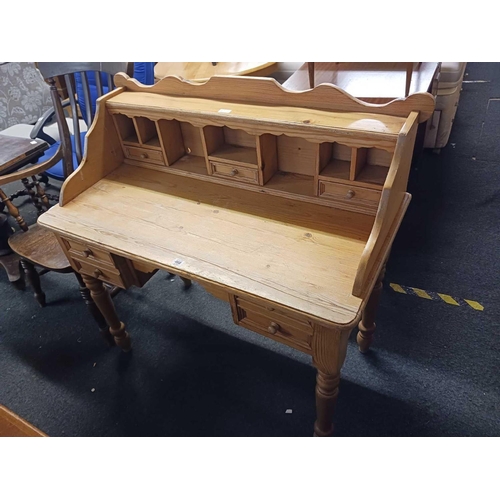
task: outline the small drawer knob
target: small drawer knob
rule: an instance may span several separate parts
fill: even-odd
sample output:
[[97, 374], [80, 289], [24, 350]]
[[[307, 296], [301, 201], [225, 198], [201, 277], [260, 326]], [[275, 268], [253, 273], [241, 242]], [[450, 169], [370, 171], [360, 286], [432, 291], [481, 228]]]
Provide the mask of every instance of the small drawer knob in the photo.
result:
[[268, 332], [272, 334], [276, 334], [279, 329], [280, 328], [278, 324], [274, 322], [271, 322], [269, 327], [268, 328]]
[[140, 156], [141, 159], [147, 159], [148, 157], [148, 155], [144, 153], [143, 152]]
[[347, 195], [346, 193], [346, 197], [347, 199], [351, 199], [355, 196], [355, 192], [352, 190], [348, 190]]
[[93, 254], [92, 250], [88, 249], [84, 249], [83, 252], [84, 256], [87, 257], [92, 256]]
[[99, 277], [103, 275], [101, 274], [103, 274], [101, 270], [96, 268], [93, 273], [94, 277], [98, 278]]
[[235, 168], [233, 169], [232, 170], [230, 174], [232, 176], [236, 176], [238, 174], [238, 170]]

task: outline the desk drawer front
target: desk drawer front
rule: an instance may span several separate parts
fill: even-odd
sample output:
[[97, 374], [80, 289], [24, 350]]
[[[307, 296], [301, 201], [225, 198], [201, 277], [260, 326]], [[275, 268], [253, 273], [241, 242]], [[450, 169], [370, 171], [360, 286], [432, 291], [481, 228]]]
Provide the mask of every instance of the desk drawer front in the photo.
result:
[[125, 156], [131, 159], [153, 163], [158, 164], [165, 164], [162, 152], [143, 148], [138, 148], [125, 146], [124, 148]]
[[125, 284], [122, 279], [122, 278], [118, 269], [109, 268], [102, 265], [98, 266], [88, 262], [83, 262], [72, 258], [75, 267], [77, 271], [81, 274], [89, 275], [105, 282], [113, 284], [123, 288], [126, 288]]
[[229, 178], [239, 181], [244, 182], [255, 184], [259, 184], [258, 177], [258, 172], [257, 168], [253, 169], [253, 168], [237, 166], [233, 164], [229, 164], [227, 163], [210, 161], [211, 171], [213, 175], [222, 177]]
[[308, 321], [302, 318], [297, 314], [291, 313], [283, 309], [239, 297], [234, 297], [234, 302], [236, 314], [235, 319], [239, 325], [260, 333], [307, 352], [311, 351], [311, 344], [313, 332], [313, 327]]
[[131, 261], [120, 256], [114, 255], [107, 251], [96, 246], [59, 236], [58, 238], [73, 268], [79, 273], [88, 275], [109, 283], [125, 288], [133, 285], [138, 286], [142, 286], [154, 273], [135, 270]]
[[111, 254], [104, 250], [99, 249], [95, 247], [74, 241], [63, 239], [70, 257], [92, 264], [103, 264], [109, 267], [115, 267], [115, 263]]
[[381, 195], [381, 191], [374, 190], [365, 188], [327, 181], [319, 180], [319, 187], [318, 192], [320, 196], [354, 204], [360, 203], [360, 204], [378, 207]]

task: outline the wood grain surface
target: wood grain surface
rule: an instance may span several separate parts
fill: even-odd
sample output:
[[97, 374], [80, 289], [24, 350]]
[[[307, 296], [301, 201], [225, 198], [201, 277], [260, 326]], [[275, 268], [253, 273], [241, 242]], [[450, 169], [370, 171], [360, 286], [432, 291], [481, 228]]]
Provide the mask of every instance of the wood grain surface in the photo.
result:
[[[359, 311], [362, 300], [350, 294], [359, 263], [373, 224], [374, 217], [301, 202], [296, 202], [164, 173], [123, 165], [63, 207], [54, 207], [40, 217], [39, 223], [58, 231], [98, 245], [121, 255], [172, 271], [180, 270], [287, 306], [307, 314], [340, 324], [351, 323]], [[102, 199], [106, 199], [106, 210], [102, 206]]]

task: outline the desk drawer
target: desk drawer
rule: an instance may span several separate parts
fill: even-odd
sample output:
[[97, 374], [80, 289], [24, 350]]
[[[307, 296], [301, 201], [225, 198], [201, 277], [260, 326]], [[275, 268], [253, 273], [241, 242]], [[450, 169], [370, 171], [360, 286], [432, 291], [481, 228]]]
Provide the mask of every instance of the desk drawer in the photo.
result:
[[98, 266], [88, 262], [83, 262], [76, 259], [72, 259], [75, 267], [78, 272], [85, 275], [91, 276], [105, 282], [113, 284], [126, 289], [126, 286], [121, 276], [120, 271], [116, 268], [112, 268], [101, 265]]
[[258, 177], [258, 168], [243, 167], [232, 164], [227, 163], [210, 161], [210, 165], [212, 174], [216, 176], [230, 178], [238, 181], [250, 183], [255, 184], [259, 184]]
[[292, 313], [284, 309], [276, 307], [268, 303], [240, 297], [234, 296], [232, 300], [235, 314], [235, 322], [241, 326], [275, 339], [306, 352], [311, 351], [311, 346], [313, 331], [313, 325], [297, 313]]
[[77, 259], [83, 262], [87, 262], [91, 265], [95, 264], [96, 265], [103, 264], [109, 267], [116, 267], [114, 260], [111, 254], [108, 252], [90, 245], [62, 238], [70, 257]]
[[354, 204], [358, 203], [367, 206], [377, 207], [379, 203], [381, 195], [381, 191], [364, 188], [356, 186], [322, 180], [319, 180], [319, 187], [318, 192], [320, 196], [346, 202]]
[[124, 146], [125, 156], [128, 158], [141, 161], [164, 165], [165, 164], [162, 152], [143, 148], [139, 148]]
[[81, 242], [61, 236], [57, 237], [73, 268], [78, 272], [124, 288], [134, 285], [139, 287], [143, 286], [154, 273], [154, 269], [136, 270], [132, 261], [123, 257], [112, 254], [106, 250], [92, 244]]

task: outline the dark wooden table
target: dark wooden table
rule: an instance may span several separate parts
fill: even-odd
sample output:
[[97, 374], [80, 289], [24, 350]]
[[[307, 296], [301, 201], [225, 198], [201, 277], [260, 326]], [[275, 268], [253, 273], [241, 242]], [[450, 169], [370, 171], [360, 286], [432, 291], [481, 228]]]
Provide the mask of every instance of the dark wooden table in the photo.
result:
[[33, 139], [17, 137], [13, 137], [0, 134], [0, 176], [15, 171], [28, 164], [37, 160], [49, 146], [45, 141], [38, 139]]
[[[31, 163], [36, 161], [50, 146], [44, 141], [39, 139], [32, 139], [8, 136], [0, 134], [0, 186], [2, 183], [2, 176], [14, 172]], [[8, 276], [10, 282], [15, 283], [21, 280], [19, 265], [19, 258], [13, 252], [9, 251], [7, 240], [10, 234], [10, 227], [5, 216], [0, 217], [0, 253], [0, 264], [5, 270]], [[14, 198], [21, 196], [29, 196], [33, 199], [34, 193], [27, 179], [23, 179], [24, 189], [19, 191], [13, 195], [7, 197], [1, 188], [0, 191], [0, 210]]]

